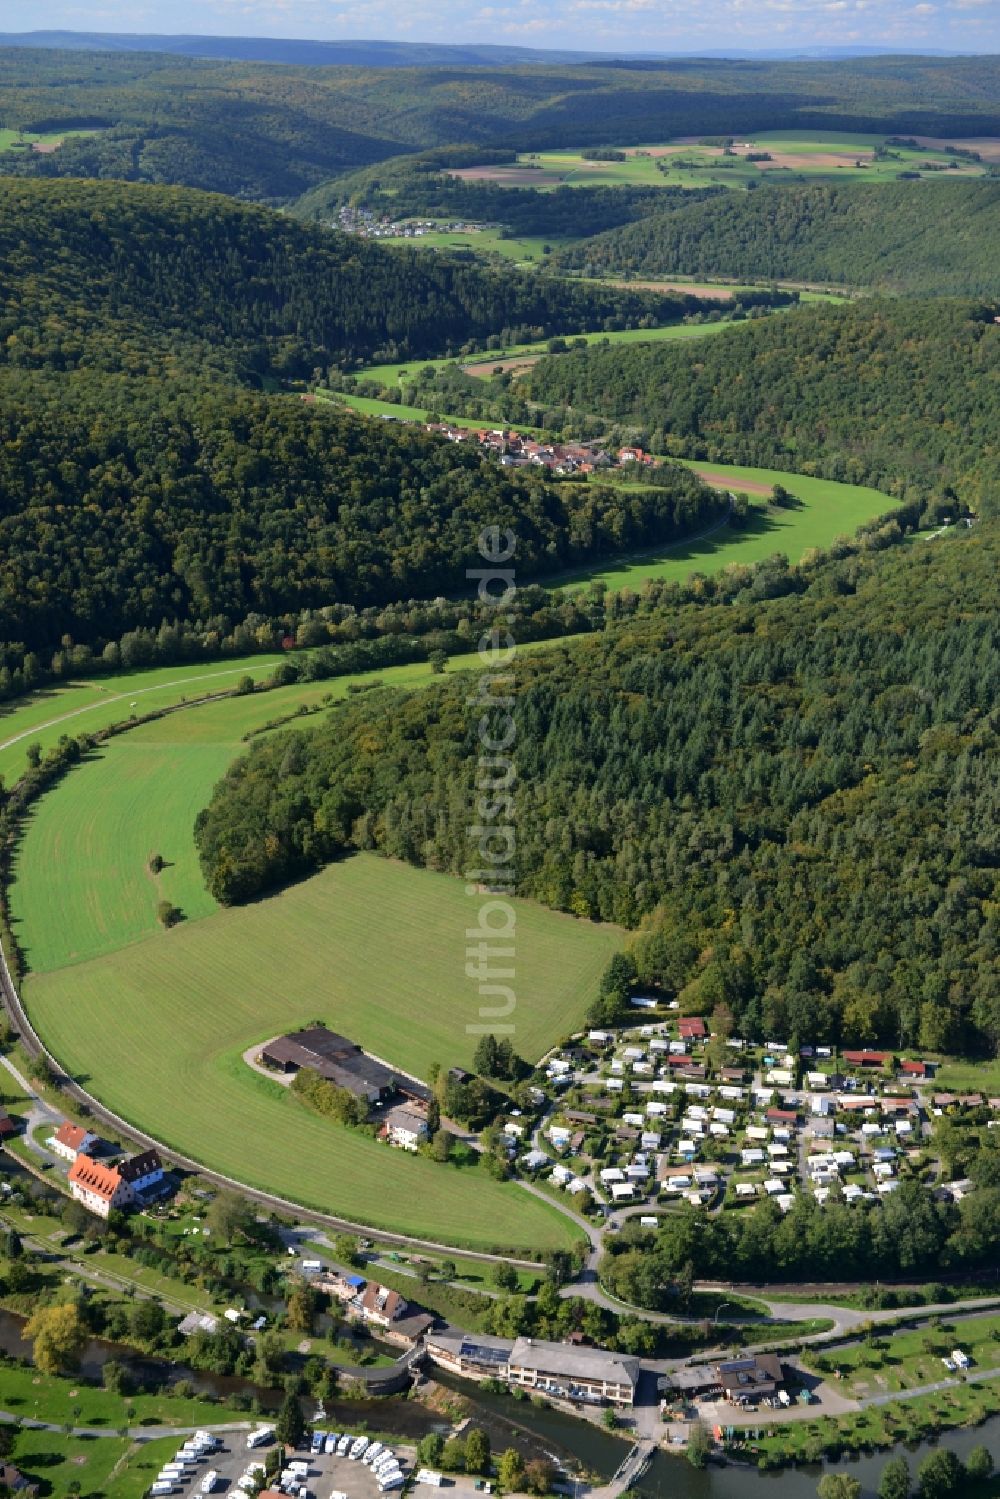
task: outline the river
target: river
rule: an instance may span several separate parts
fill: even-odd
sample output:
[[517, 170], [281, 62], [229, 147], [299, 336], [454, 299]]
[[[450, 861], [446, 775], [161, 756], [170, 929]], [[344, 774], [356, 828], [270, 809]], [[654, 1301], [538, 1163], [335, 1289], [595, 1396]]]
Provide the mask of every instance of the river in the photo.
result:
[[[471, 1421], [488, 1432], [494, 1451], [516, 1446], [526, 1459], [544, 1456], [571, 1470], [582, 1468], [600, 1480], [609, 1480], [629, 1448], [625, 1440], [594, 1424], [558, 1410], [504, 1394], [494, 1394], [437, 1369], [433, 1381], [471, 1405]], [[657, 1454], [634, 1492], [641, 1499], [814, 1499], [822, 1465], [807, 1465], [766, 1473], [739, 1464], [713, 1465], [699, 1472], [682, 1457]], [[243, 1378], [197, 1370], [159, 1358], [143, 1356], [122, 1345], [91, 1338], [83, 1352], [80, 1371], [85, 1378], [100, 1383], [103, 1366], [112, 1360], [121, 1364], [136, 1385], [165, 1389], [183, 1380], [198, 1394], [227, 1404], [238, 1395], [254, 1397], [260, 1411], [276, 1411], [284, 1395], [280, 1389], [264, 1389]], [[431, 1432], [450, 1428], [449, 1420], [412, 1398], [391, 1397], [380, 1399], [345, 1399], [326, 1402], [325, 1427], [364, 1427], [412, 1442]], [[1000, 1416], [978, 1428], [944, 1433], [937, 1445], [948, 1447], [964, 1458], [973, 1447], [982, 1444], [1000, 1458]], [[25, 1318], [0, 1308], [0, 1352], [14, 1358], [30, 1360], [31, 1348], [21, 1337]], [[868, 1493], [874, 1493], [889, 1451], [870, 1456], [841, 1458], [833, 1467], [856, 1475]], [[934, 1445], [928, 1443], [893, 1450], [908, 1457], [913, 1471]], [[305, 1397], [303, 1407], [311, 1419], [316, 1402]]]
[[[646, 1495], [648, 1499], [815, 1499], [818, 1481], [828, 1465], [816, 1464], [760, 1473], [756, 1469], [735, 1464], [712, 1465], [704, 1470], [695, 1470], [684, 1457], [657, 1454], [647, 1472], [633, 1491], [639, 1499]], [[881, 1471], [890, 1456], [903, 1456], [908, 1460], [913, 1476], [924, 1457], [934, 1450], [947, 1447], [964, 1460], [975, 1446], [985, 1445], [995, 1458], [1000, 1458], [1000, 1417], [994, 1417], [976, 1428], [960, 1429], [943, 1433], [938, 1442], [899, 1446], [873, 1455], [845, 1456], [828, 1466], [830, 1471], [845, 1471], [860, 1481], [865, 1495], [876, 1494]]]

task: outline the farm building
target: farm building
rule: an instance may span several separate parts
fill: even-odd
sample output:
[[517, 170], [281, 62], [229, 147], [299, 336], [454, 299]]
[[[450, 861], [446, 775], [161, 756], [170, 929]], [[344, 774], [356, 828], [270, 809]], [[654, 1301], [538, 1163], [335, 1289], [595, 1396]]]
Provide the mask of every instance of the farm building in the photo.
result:
[[423, 1085], [400, 1075], [362, 1051], [356, 1043], [320, 1025], [282, 1036], [268, 1043], [260, 1053], [261, 1061], [267, 1066], [286, 1074], [309, 1068], [334, 1086], [343, 1088], [370, 1104], [385, 1102], [397, 1093], [426, 1103], [429, 1095]]

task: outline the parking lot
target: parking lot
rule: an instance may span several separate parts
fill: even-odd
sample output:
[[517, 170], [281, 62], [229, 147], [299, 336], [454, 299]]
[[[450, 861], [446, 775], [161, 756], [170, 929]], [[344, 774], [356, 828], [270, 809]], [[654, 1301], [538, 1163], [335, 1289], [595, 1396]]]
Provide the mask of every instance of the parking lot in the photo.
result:
[[[285, 1490], [300, 1499], [304, 1489], [309, 1499], [330, 1499], [331, 1494], [345, 1494], [350, 1499], [384, 1499], [375, 1472], [360, 1460], [335, 1453], [313, 1453], [307, 1446], [289, 1454], [285, 1466], [292, 1462], [306, 1464], [308, 1468]], [[213, 1495], [229, 1495], [231, 1499], [240, 1499], [240, 1479], [254, 1463], [262, 1463], [273, 1449], [273, 1443], [253, 1448], [247, 1448], [247, 1432], [220, 1433], [222, 1446], [198, 1458], [183, 1478], [176, 1479], [173, 1486], [174, 1499], [201, 1499], [204, 1480], [211, 1471], [217, 1477], [211, 1491]], [[392, 1452], [407, 1475], [413, 1471], [415, 1451], [410, 1447], [392, 1443], [386, 1450]], [[178, 1450], [185, 1439], [178, 1437]]]

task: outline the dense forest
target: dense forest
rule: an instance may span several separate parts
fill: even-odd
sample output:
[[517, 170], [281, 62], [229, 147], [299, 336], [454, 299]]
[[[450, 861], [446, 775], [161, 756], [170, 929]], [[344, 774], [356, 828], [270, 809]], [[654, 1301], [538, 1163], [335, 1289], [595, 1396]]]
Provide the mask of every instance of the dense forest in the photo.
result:
[[710, 340], [595, 348], [541, 361], [519, 384], [519, 393], [543, 404], [635, 424], [654, 450], [721, 461], [777, 466], [852, 482], [871, 483], [900, 495], [939, 495], [987, 514], [1000, 507], [1000, 308], [990, 303], [902, 300], [860, 301], [847, 306], [809, 304]]
[[719, 515], [727, 502], [680, 467], [661, 471], [657, 487], [640, 490], [550, 482], [544, 471], [513, 471], [413, 427], [366, 420], [338, 408], [270, 397], [226, 386], [93, 376], [89, 371], [62, 377], [6, 370], [0, 379], [0, 639], [35, 651], [58, 646], [63, 637], [90, 644], [166, 620], [194, 621], [223, 614], [230, 622], [343, 602], [358, 606], [467, 589], [466, 568], [475, 564], [477, 536], [488, 524], [516, 527], [523, 575], [550, 573], [575, 561], [702, 529]]
[[790, 127], [968, 135], [1000, 134], [997, 59], [890, 57], [831, 62], [758, 62], [703, 59], [606, 63], [583, 66], [384, 68], [314, 67], [184, 58], [162, 54], [0, 49], [0, 92], [4, 101], [2, 125], [27, 129], [97, 126], [100, 134], [68, 141], [54, 153], [10, 152], [8, 170], [35, 175], [115, 178], [187, 185], [270, 202], [289, 202], [328, 178], [401, 152], [457, 141], [521, 147], [627, 143], [695, 132], [714, 134]]
[[455, 262], [430, 252], [391, 250], [344, 234], [294, 222], [282, 213], [188, 190], [113, 183], [0, 180], [0, 257], [4, 266], [5, 297], [0, 307], [0, 362], [31, 368], [97, 368], [131, 373], [191, 371], [304, 377], [333, 363], [456, 352], [492, 335], [544, 337], [548, 334], [676, 321], [709, 304], [690, 297], [628, 290]]
[[1000, 272], [994, 251], [1000, 235], [1000, 181], [948, 181], [932, 182], [764, 187], [746, 194], [726, 193], [660, 213], [560, 252], [556, 264], [597, 275], [610, 273], [718, 275], [739, 278], [769, 278], [828, 283], [931, 296], [1000, 294]]
[[[985, 522], [960, 537], [789, 568], [783, 561], [701, 580], [701, 605], [655, 607], [597, 636], [516, 661], [513, 693], [516, 776], [494, 781], [502, 819], [516, 828], [518, 892], [564, 911], [642, 928], [631, 955], [635, 981], [679, 998], [683, 1011], [705, 1014], [725, 1004], [742, 1034], [814, 1041], [877, 1041], [949, 1051], [992, 1050], [1000, 1038], [1000, 937], [997, 872], [1000, 855], [1000, 619], [995, 608], [1000, 526]], [[223, 903], [248, 899], [360, 848], [460, 874], [478, 859], [467, 829], [476, 798], [481, 708], [458, 677], [421, 693], [382, 693], [334, 710], [318, 728], [261, 744], [230, 770], [197, 822], [197, 840], [208, 885]], [[494, 739], [510, 740], [502, 704], [485, 718]]]

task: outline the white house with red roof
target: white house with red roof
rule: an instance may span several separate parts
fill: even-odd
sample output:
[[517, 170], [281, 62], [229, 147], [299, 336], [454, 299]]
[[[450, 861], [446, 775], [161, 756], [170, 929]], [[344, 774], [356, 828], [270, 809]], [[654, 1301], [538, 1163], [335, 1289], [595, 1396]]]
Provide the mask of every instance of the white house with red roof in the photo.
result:
[[98, 1141], [98, 1136], [80, 1125], [66, 1121], [54, 1132], [49, 1141], [50, 1149], [55, 1153], [72, 1162], [80, 1152], [90, 1155]]

